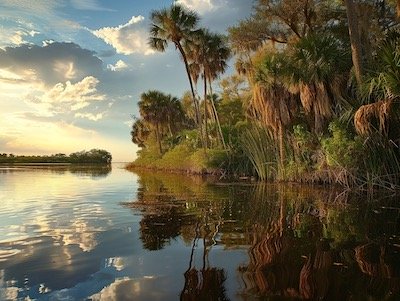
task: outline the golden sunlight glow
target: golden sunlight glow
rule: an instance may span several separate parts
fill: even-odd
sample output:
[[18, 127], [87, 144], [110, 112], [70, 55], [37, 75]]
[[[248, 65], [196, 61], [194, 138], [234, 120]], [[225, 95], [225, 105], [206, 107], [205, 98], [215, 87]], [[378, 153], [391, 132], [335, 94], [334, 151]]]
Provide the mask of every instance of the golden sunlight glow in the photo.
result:
[[56, 60], [53, 67], [54, 71], [60, 74], [61, 74], [68, 80], [74, 79], [76, 76], [76, 71], [74, 67], [74, 63], [73, 62], [57, 61]]

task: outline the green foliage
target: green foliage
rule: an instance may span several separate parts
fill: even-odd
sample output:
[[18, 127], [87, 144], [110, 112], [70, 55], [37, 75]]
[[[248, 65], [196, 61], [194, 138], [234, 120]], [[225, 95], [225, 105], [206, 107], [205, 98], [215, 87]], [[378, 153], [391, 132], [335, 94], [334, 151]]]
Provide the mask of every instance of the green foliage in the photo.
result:
[[184, 170], [186, 169], [190, 169], [190, 160], [184, 160], [190, 157], [193, 153], [194, 152], [193, 148], [186, 144], [180, 144], [171, 149], [163, 155], [161, 160], [157, 161], [157, 167], [167, 169], [180, 169]]
[[152, 168], [164, 170], [169, 170], [182, 171], [195, 173], [214, 172], [228, 165], [228, 159], [225, 151], [218, 149], [208, 149], [207, 153], [201, 148], [194, 148], [188, 143], [182, 143], [177, 145], [160, 156], [155, 146], [145, 149], [140, 150], [138, 153], [138, 158], [132, 163], [132, 167], [137, 167]]
[[322, 139], [321, 143], [324, 153], [326, 157], [326, 161], [329, 166], [337, 166], [347, 168], [354, 168], [359, 166], [359, 162], [358, 160], [362, 154], [362, 143], [359, 138], [353, 139], [350, 136], [348, 131], [345, 126], [336, 121], [329, 124], [329, 130], [332, 136], [327, 138]]
[[240, 138], [240, 144], [241, 148], [246, 156], [251, 161], [256, 172], [258, 176], [261, 180], [276, 179], [278, 172], [278, 165], [279, 151], [277, 150], [277, 146], [270, 132], [266, 129], [256, 125], [254, 125], [246, 130], [245, 130]]
[[376, 134], [367, 138], [363, 144], [363, 156], [361, 156], [362, 162], [362, 172], [360, 175], [367, 185], [374, 186], [394, 187], [400, 184], [400, 154], [399, 147], [386, 137], [376, 133]]
[[218, 105], [218, 111], [221, 123], [222, 123], [231, 127], [235, 125], [239, 122], [245, 120], [245, 117], [243, 107], [243, 103], [241, 99], [239, 98], [235, 98], [233, 99], [223, 99]]
[[104, 150], [98, 149], [93, 149], [89, 151], [83, 151], [70, 154], [69, 159], [70, 162], [75, 164], [80, 163], [103, 164], [110, 164], [112, 160], [112, 155], [108, 152]]
[[330, 80], [344, 72], [348, 72], [350, 67], [350, 54], [341, 41], [331, 35], [310, 35], [299, 40], [290, 51], [290, 55], [294, 66], [293, 72], [294, 80], [297, 82], [301, 81], [306, 83], [315, 82], [322, 82]]
[[98, 149], [93, 149], [89, 151], [83, 151], [72, 153], [68, 156], [60, 153], [48, 156], [27, 156], [23, 155], [19, 156], [16, 156], [12, 154], [0, 154], [0, 163], [60, 163], [83, 164], [111, 164], [112, 158], [112, 154], [104, 150]]
[[387, 33], [386, 38], [381, 44], [378, 49], [375, 61], [372, 66], [375, 67], [369, 73], [363, 87], [363, 94], [365, 98], [369, 100], [394, 99], [400, 97], [400, 30], [392, 30]]
[[[132, 141], [142, 147], [135, 165], [159, 169], [198, 172], [221, 170], [237, 175], [257, 175], [260, 180], [286, 180], [316, 183], [338, 183], [346, 185], [382, 184], [386, 186], [400, 182], [399, 123], [398, 102], [400, 95], [400, 67], [399, 32], [386, 30], [397, 22], [384, 6], [377, 10], [377, 3], [361, 1], [357, 5], [360, 14], [369, 12], [368, 16], [358, 16], [362, 46], [364, 69], [364, 102], [386, 101], [376, 113], [373, 106], [365, 108], [358, 118], [359, 123], [367, 123], [376, 117], [387, 121], [387, 136], [372, 132], [365, 140], [355, 134], [354, 115], [360, 103], [360, 97], [351, 85], [351, 53], [345, 7], [341, 1], [320, 1], [258, 0], [255, 4], [252, 16], [230, 30], [230, 50], [223, 36], [210, 33], [207, 29], [197, 30], [199, 16], [176, 5], [152, 13], [149, 45], [158, 51], [165, 51], [168, 43], [173, 44], [182, 56], [191, 86], [191, 94], [187, 93], [181, 101], [157, 91], [145, 92], [139, 105], [141, 117], [132, 127]], [[231, 49], [237, 54], [238, 73], [221, 81], [221, 95], [212, 94], [212, 83], [225, 69]], [[204, 81], [201, 89], [204, 95], [201, 114], [199, 100], [195, 97], [194, 86], [200, 78]]]
[[316, 148], [314, 136], [309, 130], [307, 130], [306, 126], [302, 124], [298, 124], [293, 127], [293, 137], [295, 144], [294, 148], [295, 150], [295, 156], [297, 161], [311, 165], [312, 163], [312, 156]]
[[131, 135], [131, 141], [136, 144], [140, 147], [145, 147], [145, 143], [149, 136], [151, 132], [148, 126], [144, 120], [140, 119], [136, 119], [132, 126]]

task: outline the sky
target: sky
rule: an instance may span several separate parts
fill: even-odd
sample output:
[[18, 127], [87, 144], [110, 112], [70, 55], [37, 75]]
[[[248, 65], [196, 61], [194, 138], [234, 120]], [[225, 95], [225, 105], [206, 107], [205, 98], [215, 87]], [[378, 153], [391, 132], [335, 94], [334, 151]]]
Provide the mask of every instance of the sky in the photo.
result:
[[[138, 116], [137, 106], [141, 93], [154, 89], [179, 97], [189, 88], [184, 66], [177, 52], [172, 46], [164, 53], [155, 52], [147, 46], [150, 11], [170, 6], [174, 1], [152, 0], [0, 0], [0, 153], [11, 153], [19, 155], [41, 155], [61, 153], [69, 154], [73, 152], [98, 148], [111, 152], [114, 162], [127, 162], [135, 159], [138, 148], [131, 141], [130, 132], [134, 116]], [[197, 12], [201, 18], [201, 25], [215, 32], [226, 33], [226, 29], [250, 15], [253, 0], [175, 0], [180, 4]]]

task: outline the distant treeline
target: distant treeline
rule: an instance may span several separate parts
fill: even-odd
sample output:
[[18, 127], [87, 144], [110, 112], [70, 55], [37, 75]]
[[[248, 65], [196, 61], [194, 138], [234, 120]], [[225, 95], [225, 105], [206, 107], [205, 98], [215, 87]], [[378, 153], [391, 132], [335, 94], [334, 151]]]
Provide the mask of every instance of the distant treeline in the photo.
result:
[[97, 149], [93, 149], [89, 151], [83, 151], [72, 153], [68, 156], [68, 155], [62, 153], [50, 155], [35, 156], [31, 156], [8, 154], [4, 153], [0, 155], [0, 163], [58, 163], [81, 164], [111, 164], [112, 159], [112, 155], [108, 152], [104, 150]]

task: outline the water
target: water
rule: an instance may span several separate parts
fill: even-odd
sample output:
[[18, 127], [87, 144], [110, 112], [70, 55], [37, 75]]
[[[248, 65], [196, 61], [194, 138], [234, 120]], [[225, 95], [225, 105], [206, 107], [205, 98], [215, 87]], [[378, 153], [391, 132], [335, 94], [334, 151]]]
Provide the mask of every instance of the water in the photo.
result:
[[380, 195], [373, 197], [342, 193], [337, 191], [285, 185], [223, 184], [185, 176], [147, 173], [133, 174], [116, 165], [111, 169], [66, 168], [62, 167], [0, 167], [0, 300], [268, 300], [400, 300], [400, 204], [398, 198]]

